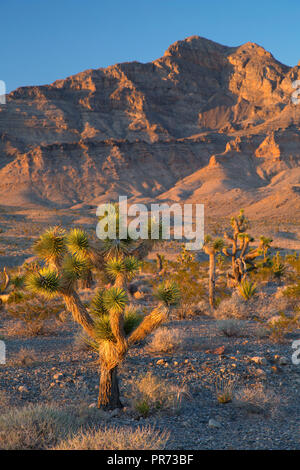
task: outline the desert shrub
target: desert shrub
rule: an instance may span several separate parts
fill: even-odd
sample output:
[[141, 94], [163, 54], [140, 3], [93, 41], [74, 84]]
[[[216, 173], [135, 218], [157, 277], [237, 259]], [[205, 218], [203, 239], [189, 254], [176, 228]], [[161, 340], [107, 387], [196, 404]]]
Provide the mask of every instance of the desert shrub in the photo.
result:
[[25, 348], [21, 348], [19, 351], [10, 362], [14, 365], [17, 366], [23, 366], [27, 367], [32, 365], [37, 362], [37, 356], [34, 350]]
[[298, 281], [297, 284], [291, 285], [292, 286], [287, 286], [283, 292], [283, 295], [289, 298], [295, 299], [299, 299], [300, 297], [300, 281]]
[[180, 286], [181, 299], [176, 311], [178, 318], [182, 319], [195, 314], [194, 310], [194, 306], [200, 302], [205, 296], [205, 289], [204, 284], [200, 282], [199, 274], [200, 264], [192, 258], [188, 257], [187, 255], [181, 255], [180, 259], [183, 256], [183, 260], [175, 262], [169, 262], [169, 269], [166, 273], [166, 279]]
[[166, 444], [169, 439], [169, 433], [158, 431], [148, 425], [144, 427], [139, 427], [134, 430], [127, 427], [106, 427], [105, 429], [91, 430], [87, 432], [82, 431], [75, 436], [61, 442], [56, 448], [59, 450], [161, 450], [165, 449]]
[[161, 380], [150, 372], [149, 372], [142, 376], [137, 378], [133, 384], [132, 396], [134, 396], [133, 405], [136, 411], [145, 412], [147, 417], [149, 414], [159, 410], [168, 410], [172, 412], [175, 412], [179, 410], [184, 397], [189, 398], [189, 393], [186, 385], [174, 385]]
[[233, 319], [223, 319], [225, 320], [220, 320], [217, 322], [217, 326], [218, 330], [226, 336], [230, 337], [237, 336], [241, 335], [242, 331], [241, 323], [239, 320]]
[[291, 332], [299, 327], [300, 323], [298, 314], [291, 316], [287, 316], [284, 312], [280, 312], [277, 316], [275, 316], [269, 320], [267, 324], [270, 334], [270, 338], [274, 340], [279, 342], [283, 341], [287, 333]]
[[148, 351], [154, 353], [158, 352], [165, 353], [169, 353], [174, 351], [179, 348], [182, 341], [180, 335], [179, 331], [176, 329], [170, 329], [167, 327], [162, 327], [155, 331], [152, 336], [147, 348]]
[[33, 298], [29, 297], [19, 303], [12, 305], [7, 305], [6, 309], [9, 315], [20, 322], [13, 328], [16, 334], [22, 334], [32, 336], [43, 334], [47, 333], [47, 321], [51, 319], [59, 319], [60, 314], [64, 308], [62, 304], [56, 300], [46, 300], [39, 298]]
[[210, 315], [210, 308], [209, 304], [207, 300], [202, 300], [192, 306], [194, 314], [199, 316]]
[[14, 291], [10, 292], [7, 299], [7, 303], [8, 305], [13, 304], [17, 304], [23, 301], [24, 297], [24, 295], [22, 292], [18, 291]]
[[10, 400], [7, 394], [4, 390], [0, 389], [0, 407], [1, 413], [3, 409], [7, 409], [8, 408], [10, 404]]
[[155, 262], [150, 260], [143, 260], [142, 265], [142, 271], [147, 274], [153, 274], [157, 273], [157, 266]]
[[57, 444], [59, 440], [67, 437], [68, 433], [72, 431], [75, 427], [75, 420], [73, 415], [49, 406], [39, 405], [37, 406], [31, 405], [20, 409], [11, 409], [0, 415], [0, 450], [26, 450], [47, 449]]
[[255, 313], [255, 317], [263, 321], [268, 320], [278, 314], [278, 312], [283, 311], [288, 312], [293, 310], [293, 303], [288, 297], [280, 295], [279, 293], [271, 296], [264, 292], [260, 292], [256, 297], [252, 305], [253, 309]]
[[238, 291], [245, 301], [247, 301], [255, 295], [257, 291], [256, 288], [256, 284], [246, 279], [244, 279], [238, 286]]
[[222, 376], [218, 377], [215, 384], [216, 388], [216, 394], [217, 400], [220, 404], [224, 404], [228, 403], [232, 401], [236, 384], [235, 378], [231, 377], [232, 376], [227, 377], [223, 377]]
[[11, 278], [10, 283], [16, 289], [22, 289], [24, 287], [24, 283], [25, 277], [24, 275], [17, 274]]
[[278, 251], [272, 260], [272, 270], [274, 275], [276, 279], [281, 280], [281, 278], [285, 275], [286, 271], [286, 267], [281, 256], [279, 251]]
[[249, 413], [264, 414], [274, 414], [277, 410], [280, 400], [279, 396], [275, 392], [270, 389], [266, 389], [261, 383], [257, 383], [250, 386], [246, 386], [241, 388], [236, 391], [234, 397], [234, 401], [235, 405]]
[[254, 333], [255, 335], [258, 339], [262, 339], [268, 337], [270, 333], [269, 329], [261, 325], [260, 325], [255, 329]]
[[237, 319], [241, 318], [245, 318], [249, 315], [249, 311], [248, 307], [246, 303], [237, 292], [234, 292], [231, 297], [231, 298], [223, 300], [215, 311], [214, 314], [216, 318], [220, 319], [237, 318]]
[[254, 282], [259, 283], [263, 281], [270, 281], [273, 279], [274, 275], [272, 268], [272, 265], [268, 266], [262, 265], [263, 266], [258, 266], [258, 268], [254, 270], [249, 272], [249, 276]]
[[290, 265], [296, 272], [298, 274], [300, 274], [300, 253], [296, 253], [294, 254], [287, 254], [285, 258], [286, 263]]

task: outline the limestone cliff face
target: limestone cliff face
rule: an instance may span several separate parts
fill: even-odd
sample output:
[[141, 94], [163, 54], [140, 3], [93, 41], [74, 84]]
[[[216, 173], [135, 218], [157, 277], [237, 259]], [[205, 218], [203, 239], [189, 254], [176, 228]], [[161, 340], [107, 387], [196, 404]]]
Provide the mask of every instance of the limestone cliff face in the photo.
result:
[[[291, 104], [292, 82], [300, 78], [300, 66], [290, 68], [276, 61], [272, 55], [256, 44], [248, 43], [238, 47], [226, 47], [203, 38], [195, 36], [172, 44], [161, 58], [145, 65], [137, 62], [118, 64], [104, 69], [88, 70], [50, 85], [18, 88], [7, 97], [7, 106], [0, 106], [0, 203], [11, 205], [33, 204], [68, 206], [79, 204], [94, 204], [124, 194], [140, 200], [160, 199], [206, 201], [210, 208], [218, 211], [220, 197], [233, 201], [232, 194], [238, 192], [237, 204], [241, 204], [244, 196], [250, 206], [271, 197], [285, 185], [298, 209], [299, 191], [292, 191], [299, 183], [300, 106]], [[232, 202], [228, 206], [228, 211], [235, 210]], [[282, 210], [287, 210], [287, 201]]]

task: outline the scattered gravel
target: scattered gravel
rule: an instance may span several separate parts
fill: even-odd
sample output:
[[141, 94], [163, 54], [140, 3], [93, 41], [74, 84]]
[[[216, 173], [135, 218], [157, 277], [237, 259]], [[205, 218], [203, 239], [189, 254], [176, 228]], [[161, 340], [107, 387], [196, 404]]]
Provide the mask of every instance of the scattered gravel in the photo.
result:
[[[104, 420], [134, 428], [139, 424], [150, 424], [159, 429], [167, 429], [171, 435], [168, 448], [173, 449], [299, 449], [299, 430], [300, 408], [299, 396], [300, 380], [300, 366], [291, 364], [292, 340], [299, 338], [300, 334], [289, 335], [285, 343], [272, 343], [267, 339], [259, 339], [254, 335], [255, 322], [245, 322], [245, 334], [241, 337], [228, 337], [221, 334], [214, 319], [202, 317], [189, 320], [171, 321], [167, 327], [179, 329], [182, 337], [182, 346], [173, 353], [163, 354], [150, 353], [145, 344], [130, 350], [119, 372], [121, 393], [124, 409], [102, 414]], [[78, 327], [70, 322], [57, 329], [56, 335], [30, 338], [6, 337], [4, 324], [0, 331], [0, 335], [5, 338], [7, 349], [7, 365], [0, 365], [0, 392], [8, 397], [11, 406], [20, 406], [30, 403], [54, 403], [59, 406], [80, 405], [92, 408], [96, 406], [99, 379], [98, 372], [97, 356], [94, 352], [75, 350], [74, 340]], [[180, 411], [161, 410], [145, 418], [140, 418], [132, 410], [130, 398], [131, 384], [149, 370], [163, 381], [172, 384], [188, 386], [189, 397], [182, 399]], [[36, 362], [27, 366], [14, 365], [14, 358], [20, 349], [25, 347], [35, 352]], [[217, 399], [216, 386], [221, 382], [225, 386], [232, 383], [232, 400], [222, 405]], [[251, 394], [251, 401], [245, 394], [243, 403], [236, 399], [236, 393], [241, 390], [254, 390], [258, 385], [261, 393]]]

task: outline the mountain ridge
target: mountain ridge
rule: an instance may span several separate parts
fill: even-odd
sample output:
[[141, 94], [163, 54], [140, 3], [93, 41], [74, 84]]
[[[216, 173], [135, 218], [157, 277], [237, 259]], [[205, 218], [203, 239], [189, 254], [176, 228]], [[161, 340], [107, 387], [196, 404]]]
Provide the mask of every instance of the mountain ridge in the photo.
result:
[[6, 106], [0, 107], [0, 203], [4, 205], [56, 205], [60, 207], [95, 205], [105, 200], [116, 199], [118, 194], [126, 194], [136, 201], [167, 200], [181, 202], [204, 202], [212, 214], [218, 215], [221, 198], [226, 206], [223, 211], [230, 213], [244, 202], [254, 216], [264, 213], [296, 212], [300, 209], [298, 189], [300, 185], [299, 165], [300, 107], [291, 103], [292, 82], [300, 78], [300, 66], [289, 67], [276, 60], [271, 53], [253, 42], [235, 47], [228, 47], [198, 36], [192, 36], [169, 46], [161, 58], [148, 63], [130, 62], [85, 71], [48, 85], [19, 88], [8, 95]]

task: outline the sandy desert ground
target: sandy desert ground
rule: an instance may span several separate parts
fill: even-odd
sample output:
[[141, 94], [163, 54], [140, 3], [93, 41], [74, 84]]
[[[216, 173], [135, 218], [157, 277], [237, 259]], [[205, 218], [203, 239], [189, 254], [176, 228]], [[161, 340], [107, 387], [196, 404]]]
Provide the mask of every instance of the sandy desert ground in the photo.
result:
[[[252, 224], [251, 232], [255, 235], [262, 234], [273, 237], [271, 256], [280, 251], [286, 270], [281, 280], [276, 279], [270, 271], [256, 274], [257, 293], [246, 302], [239, 294], [224, 287], [224, 275], [229, 265], [217, 265], [217, 287], [218, 305], [214, 312], [210, 311], [207, 298], [208, 280], [208, 257], [202, 252], [197, 254], [198, 275], [181, 281], [181, 289], [194, 291], [197, 283], [196, 296], [192, 301], [185, 295], [185, 303], [173, 310], [170, 319], [145, 341], [130, 350], [120, 369], [120, 393], [124, 408], [111, 411], [98, 410], [96, 406], [99, 380], [99, 367], [96, 354], [82, 339], [81, 327], [73, 322], [61, 302], [54, 314], [39, 322], [33, 319], [25, 321], [27, 306], [17, 319], [13, 313], [19, 304], [17, 299], [2, 303], [0, 317], [0, 339], [6, 343], [8, 361], [0, 366], [0, 448], [88, 448], [92, 447], [116, 449], [120, 448], [137, 449], [149, 448], [184, 449], [300, 449], [299, 430], [300, 407], [299, 402], [300, 366], [292, 363], [292, 342], [300, 339], [299, 323], [277, 323], [278, 328], [271, 328], [272, 321], [277, 321], [281, 311], [289, 319], [297, 317], [299, 296], [284, 296], [285, 287], [296, 285], [299, 277], [294, 264], [288, 262], [285, 255], [299, 252], [299, 228], [291, 222], [283, 224], [260, 220]], [[92, 211], [87, 214], [82, 211], [31, 211], [3, 209], [1, 213], [0, 257], [1, 269], [6, 266], [8, 272], [17, 273], [25, 262], [33, 261], [32, 244], [48, 225], [81, 226], [95, 239], [95, 219]], [[162, 253], [170, 263], [176, 263], [182, 245], [174, 242], [166, 242], [149, 255], [138, 277], [137, 287], [131, 298], [131, 306], [142, 311], [148, 310], [156, 303], [151, 291], [166, 273], [158, 273], [156, 265], [156, 252]], [[207, 229], [211, 233], [220, 234], [226, 219], [219, 221], [207, 220]], [[96, 285], [91, 289], [80, 289], [80, 296], [87, 302], [97, 289]], [[92, 430], [99, 437], [91, 443], [85, 436]]]

